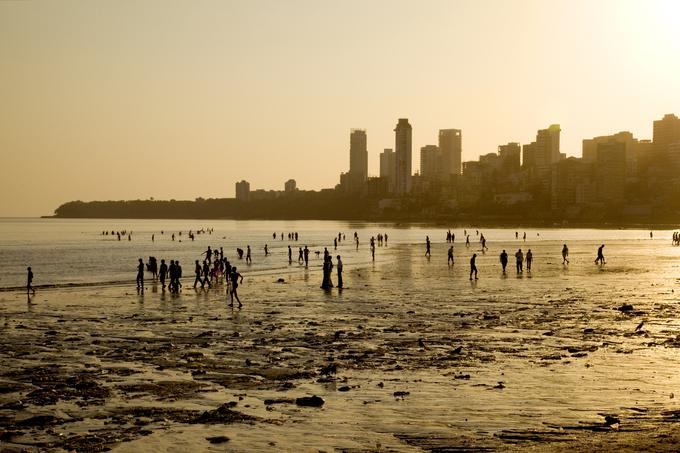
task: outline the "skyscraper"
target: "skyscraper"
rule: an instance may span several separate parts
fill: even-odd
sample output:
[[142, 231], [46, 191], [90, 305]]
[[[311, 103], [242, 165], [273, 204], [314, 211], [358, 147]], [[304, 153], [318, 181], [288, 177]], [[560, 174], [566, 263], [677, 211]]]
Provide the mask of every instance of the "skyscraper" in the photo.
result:
[[391, 149], [384, 149], [383, 153], [380, 154], [380, 177], [385, 178], [388, 182], [388, 191], [393, 193], [394, 189], [394, 185], [396, 174], [396, 157], [394, 151]]
[[440, 171], [442, 164], [442, 156], [438, 147], [434, 145], [428, 145], [421, 147], [420, 154], [420, 175], [425, 179], [435, 179], [440, 175]]
[[441, 175], [447, 180], [449, 175], [457, 175], [461, 174], [462, 155], [462, 132], [458, 129], [443, 129], [439, 131], [439, 149], [441, 153]]
[[411, 189], [412, 157], [412, 128], [407, 118], [400, 118], [395, 129], [395, 154], [396, 168], [394, 192], [398, 195], [408, 194]]
[[661, 156], [666, 156], [669, 146], [675, 143], [680, 143], [680, 118], [673, 114], [666, 114], [662, 120], [656, 120], [653, 124], [653, 140], [655, 151]]
[[352, 129], [350, 135], [350, 166], [349, 171], [351, 183], [354, 189], [362, 188], [367, 178], [368, 168], [367, 138], [366, 131], [362, 129]]
[[235, 187], [235, 199], [243, 201], [248, 201], [250, 197], [250, 185], [248, 181], [243, 180], [239, 182], [236, 182]]
[[521, 147], [519, 143], [513, 142], [498, 146], [498, 155], [501, 160], [501, 167], [504, 172], [515, 173], [520, 171], [520, 165]]

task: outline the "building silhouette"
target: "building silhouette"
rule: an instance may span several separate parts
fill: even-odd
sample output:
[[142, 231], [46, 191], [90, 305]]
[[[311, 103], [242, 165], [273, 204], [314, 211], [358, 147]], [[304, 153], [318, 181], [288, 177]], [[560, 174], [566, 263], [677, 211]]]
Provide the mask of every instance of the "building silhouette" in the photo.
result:
[[352, 129], [350, 133], [350, 165], [348, 174], [349, 190], [353, 192], [358, 192], [363, 190], [368, 174], [368, 162], [367, 139], [366, 131], [362, 129]]
[[250, 198], [250, 185], [248, 181], [243, 180], [239, 182], [236, 182], [235, 187], [235, 199], [243, 201], [248, 201]]
[[450, 175], [460, 175], [462, 167], [462, 132], [458, 129], [443, 129], [439, 131], [438, 147], [441, 152], [441, 173], [444, 179], [448, 180]]
[[397, 195], [405, 195], [411, 192], [412, 159], [412, 128], [407, 118], [400, 118], [394, 130], [395, 132], [395, 176], [394, 193]]
[[501, 170], [508, 173], [516, 173], [520, 171], [521, 147], [519, 143], [511, 142], [507, 144], [498, 146], [498, 155], [501, 161]]
[[420, 174], [422, 178], [430, 180], [438, 178], [440, 176], [442, 164], [442, 154], [438, 146], [434, 145], [427, 145], [420, 148]]
[[391, 193], [394, 191], [394, 185], [396, 177], [396, 156], [393, 150], [386, 148], [380, 155], [380, 177], [387, 179], [387, 191]]
[[296, 191], [297, 189], [296, 185], [296, 181], [293, 179], [288, 179], [284, 184], [284, 191], [287, 193], [292, 193]]

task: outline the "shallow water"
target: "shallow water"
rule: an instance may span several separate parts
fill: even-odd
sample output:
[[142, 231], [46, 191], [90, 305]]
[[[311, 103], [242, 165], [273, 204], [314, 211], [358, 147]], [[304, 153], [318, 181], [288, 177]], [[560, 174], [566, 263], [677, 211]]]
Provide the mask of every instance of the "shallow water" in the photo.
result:
[[[21, 292], [0, 292], [0, 361], [4, 390], [0, 394], [0, 418], [8, 423], [38, 413], [67, 413], [52, 428], [29, 427], [10, 438], [11, 442], [58, 448], [62, 439], [97, 433], [126, 441], [106, 443], [119, 451], [210, 451], [303, 450], [410, 451], [464, 448], [508, 449], [565, 442], [581, 445], [601, 429], [616, 437], [638, 429], [642, 418], [656, 426], [668, 423], [669, 411], [678, 410], [680, 347], [678, 284], [680, 248], [669, 245], [670, 232], [656, 232], [654, 241], [643, 231], [565, 230], [527, 231], [528, 241], [514, 240], [514, 230], [485, 230], [490, 250], [482, 255], [478, 243], [467, 249], [456, 237], [456, 264], [449, 268], [441, 229], [388, 229], [389, 247], [378, 247], [376, 264], [367, 260], [367, 245], [341, 247], [347, 289], [320, 291], [321, 269], [289, 265], [283, 254], [274, 255], [266, 266], [258, 257], [239, 290], [245, 305], [241, 311], [226, 307], [224, 288], [170, 295], [148, 281], [145, 295], [137, 295], [132, 284], [39, 291], [30, 306]], [[33, 368], [53, 364], [53, 376], [87, 374], [108, 392], [102, 397], [64, 394], [55, 404], [40, 404], [40, 398], [26, 395], [44, 385], [31, 377]], [[192, 423], [179, 416], [137, 416], [125, 411], [146, 407], [204, 412], [233, 400], [235, 411], [258, 418], [247, 422]], [[501, 274], [497, 256], [503, 247], [512, 255], [518, 247], [533, 249], [533, 271], [516, 275], [512, 258], [506, 275]], [[321, 409], [264, 400], [293, 398], [318, 394], [326, 401]], [[320, 237], [341, 225], [317, 226], [312, 233], [296, 228], [318, 248], [324, 245]], [[469, 254], [478, 253], [479, 281], [468, 281]], [[596, 248], [605, 241], [606, 266], [593, 265]], [[561, 244], [569, 240], [571, 265], [561, 265]], [[622, 419], [619, 430], [604, 426], [604, 413]], [[424, 233], [435, 241], [431, 259], [424, 258]], [[220, 435], [230, 437], [226, 444], [212, 445], [205, 438]], [[373, 226], [339, 231], [360, 231], [360, 237], [368, 236]], [[320, 370], [336, 363], [337, 374], [327, 376]], [[204, 247], [196, 242], [187, 253], [198, 254]], [[409, 392], [399, 398], [393, 392]]]

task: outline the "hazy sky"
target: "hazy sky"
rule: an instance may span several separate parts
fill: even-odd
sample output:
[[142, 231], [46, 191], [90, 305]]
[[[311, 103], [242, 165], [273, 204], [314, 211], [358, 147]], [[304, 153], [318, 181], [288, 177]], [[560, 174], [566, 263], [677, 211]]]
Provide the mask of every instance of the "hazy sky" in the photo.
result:
[[581, 156], [581, 139], [630, 129], [638, 138], [652, 138], [652, 121], [672, 112], [680, 114], [680, 1], [573, 0], [499, 1], [287, 1], [0, 1], [0, 216], [50, 215], [58, 205], [68, 200], [233, 197], [235, 181], [246, 178], [253, 188], [283, 188], [284, 181], [293, 177], [304, 190], [332, 187], [349, 164], [349, 129], [367, 128], [370, 174], [378, 175], [380, 150], [394, 145], [393, 129], [399, 117], [408, 117], [413, 127], [414, 169], [418, 168], [420, 146], [436, 143], [438, 128], [463, 129], [463, 160], [472, 160], [509, 141], [531, 142], [537, 130], [556, 122], [562, 125], [562, 152]]

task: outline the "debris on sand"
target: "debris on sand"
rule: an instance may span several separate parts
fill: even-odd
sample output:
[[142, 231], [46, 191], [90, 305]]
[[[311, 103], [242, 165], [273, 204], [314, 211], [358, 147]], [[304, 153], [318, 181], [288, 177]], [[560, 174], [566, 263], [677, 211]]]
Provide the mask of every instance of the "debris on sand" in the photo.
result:
[[405, 397], [410, 395], [410, 392], [406, 391], [395, 391], [393, 394], [394, 397], [398, 399], [404, 399]]
[[325, 401], [320, 397], [314, 395], [310, 397], [300, 397], [295, 400], [295, 404], [302, 407], [320, 407], [324, 405]]
[[203, 412], [200, 416], [195, 419], [194, 423], [202, 423], [206, 424], [215, 423], [221, 423], [225, 424], [229, 423], [250, 422], [258, 420], [258, 418], [253, 416], [248, 415], [229, 409], [233, 405], [229, 403], [226, 403], [214, 410], [207, 411]]
[[214, 436], [212, 437], [207, 437], [206, 440], [212, 444], [220, 444], [228, 442], [230, 440], [229, 437], [225, 436]]
[[629, 304], [624, 304], [617, 308], [617, 310], [623, 313], [628, 313], [633, 311], [634, 309], [633, 305]]

